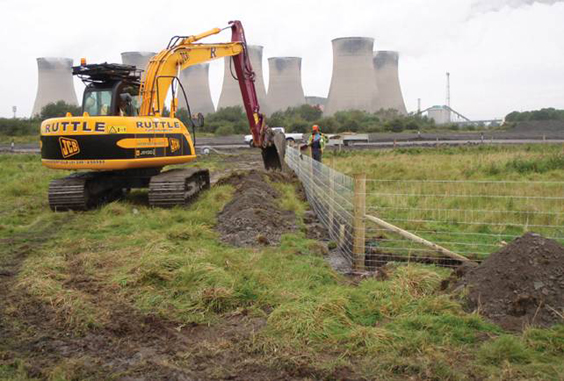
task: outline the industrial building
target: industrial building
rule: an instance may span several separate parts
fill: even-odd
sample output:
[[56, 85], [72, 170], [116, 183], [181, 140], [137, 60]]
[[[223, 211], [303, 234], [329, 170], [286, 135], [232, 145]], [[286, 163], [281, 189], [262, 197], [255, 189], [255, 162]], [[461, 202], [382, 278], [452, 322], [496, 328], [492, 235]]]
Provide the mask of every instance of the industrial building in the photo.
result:
[[301, 57], [274, 57], [268, 59], [269, 65], [269, 85], [267, 97], [267, 103], [271, 112], [283, 111], [290, 107], [296, 107], [305, 104], [306, 102], [301, 80]]
[[[204, 115], [215, 112], [215, 110], [211, 94], [209, 80], [209, 63], [205, 63], [189, 67], [180, 73], [180, 81], [187, 96], [191, 114], [201, 113]], [[178, 92], [179, 104], [179, 108], [187, 108], [186, 102], [181, 91]]]
[[397, 110], [400, 114], [407, 115], [407, 112], [401, 89], [398, 70], [399, 60], [399, 54], [395, 51], [374, 51], [373, 63], [379, 95], [375, 108], [380, 108], [384, 110], [391, 109]]
[[[242, 97], [238, 81], [234, 77], [235, 75], [236, 78], [235, 69], [232, 64], [231, 57], [226, 57], [224, 60], [224, 75], [222, 89], [216, 110], [227, 107], [238, 106], [243, 107]], [[262, 65], [263, 47], [256, 45], [248, 45], [248, 52], [252, 67], [255, 74], [255, 85], [259, 102], [261, 106], [261, 112], [267, 114], [269, 113], [269, 109], [266, 94], [266, 90], [263, 75]]]
[[427, 114], [429, 118], [434, 120], [437, 125], [442, 125], [447, 124], [451, 122], [451, 111], [450, 107], [446, 106], [433, 106], [426, 110]]
[[138, 69], [145, 70], [150, 60], [157, 53], [153, 52], [131, 51], [129, 52], [122, 52], [121, 55], [123, 64], [132, 65], [136, 66]]
[[329, 94], [325, 111], [325, 115], [332, 115], [336, 112], [353, 109], [374, 112], [380, 109], [378, 90], [373, 62], [373, 55], [374, 39], [365, 37], [346, 37], [332, 40], [333, 54], [333, 69]]
[[38, 70], [38, 87], [36, 97], [32, 111], [32, 116], [36, 116], [40, 114], [42, 110], [47, 104], [62, 101], [72, 105], [78, 105], [77, 98], [74, 86], [72, 72], [73, 60], [70, 58], [48, 57], [37, 58]]

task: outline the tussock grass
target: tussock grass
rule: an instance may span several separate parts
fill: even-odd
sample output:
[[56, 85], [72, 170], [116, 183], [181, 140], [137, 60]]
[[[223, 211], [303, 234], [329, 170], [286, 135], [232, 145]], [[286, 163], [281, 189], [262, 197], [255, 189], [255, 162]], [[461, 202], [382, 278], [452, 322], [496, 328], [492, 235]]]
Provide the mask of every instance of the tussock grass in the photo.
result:
[[[225, 317], [241, 314], [266, 318], [267, 324], [247, 345], [249, 350], [264, 357], [272, 366], [287, 368], [305, 366], [328, 373], [343, 367], [353, 369], [357, 376], [372, 379], [414, 379], [519, 378], [557, 379], [563, 372], [563, 328], [530, 329], [521, 335], [507, 334], [475, 314], [467, 314], [458, 301], [439, 291], [439, 283], [449, 274], [449, 270], [421, 265], [389, 267], [387, 280], [366, 279], [354, 284], [330, 269], [311, 241], [306, 239], [301, 231], [283, 236], [279, 247], [236, 248], [222, 244], [215, 229], [216, 215], [230, 199], [235, 189], [229, 186], [213, 187], [188, 208], [152, 209], [142, 203], [143, 192], [133, 193], [130, 198], [86, 213], [53, 213], [48, 210], [46, 196], [48, 180], [60, 173], [41, 168], [36, 156], [0, 156], [5, 172], [0, 187], [5, 198], [0, 200], [0, 237], [13, 240], [0, 243], [0, 266], [6, 248], [11, 247], [12, 255], [25, 247], [26, 259], [17, 278], [17, 287], [54, 308], [60, 322], [65, 329], [83, 332], [108, 324], [113, 304], [123, 302], [142, 313], [156, 315], [179, 324], [220, 324]], [[307, 207], [295, 198], [291, 184], [275, 185], [281, 194], [280, 205], [301, 215]], [[53, 378], [77, 373], [82, 366], [81, 359], [70, 359], [54, 370]], [[5, 191], [19, 182], [18, 166], [26, 167], [30, 190], [17, 195]], [[18, 367], [0, 368], [0, 375], [15, 378], [22, 374]], [[458, 154], [443, 154], [451, 163]]]

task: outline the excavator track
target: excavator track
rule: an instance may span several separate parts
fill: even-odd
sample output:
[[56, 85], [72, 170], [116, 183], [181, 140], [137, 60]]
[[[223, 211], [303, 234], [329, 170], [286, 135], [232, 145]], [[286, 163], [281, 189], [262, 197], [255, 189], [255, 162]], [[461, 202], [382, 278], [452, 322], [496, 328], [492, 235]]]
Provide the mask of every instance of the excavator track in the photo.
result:
[[188, 169], [173, 169], [152, 177], [149, 186], [149, 205], [155, 207], [168, 208], [189, 203], [202, 191], [210, 188], [210, 181], [209, 170], [197, 168], [190, 168]]
[[78, 173], [64, 178], [51, 181], [49, 188], [48, 198], [50, 207], [53, 211], [66, 211], [70, 210], [83, 211], [94, 208], [104, 203], [113, 201], [123, 196], [127, 182], [122, 178], [116, 177], [106, 172], [89, 172], [87, 173]]
[[210, 182], [209, 169], [189, 168], [187, 169], [174, 169], [159, 173], [161, 169], [154, 169], [134, 171], [97, 172], [77, 173], [61, 179], [52, 180], [49, 187], [49, 205], [53, 211], [84, 211], [121, 198], [127, 189], [136, 188], [149, 188], [149, 206], [166, 208], [185, 205], [194, 199], [203, 190], [210, 189]]
[[64, 178], [54, 180], [50, 183], [48, 197], [50, 208], [54, 211], [81, 210], [89, 210], [91, 203], [88, 190], [86, 187], [89, 177], [83, 174], [82, 176], [71, 176]]

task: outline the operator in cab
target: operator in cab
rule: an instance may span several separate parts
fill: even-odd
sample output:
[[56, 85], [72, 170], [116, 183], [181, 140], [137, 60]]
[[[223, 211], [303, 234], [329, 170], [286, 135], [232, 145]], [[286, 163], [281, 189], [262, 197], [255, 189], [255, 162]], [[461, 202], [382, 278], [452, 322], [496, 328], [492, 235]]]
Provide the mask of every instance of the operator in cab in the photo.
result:
[[318, 125], [313, 125], [312, 129], [312, 133], [309, 138], [307, 144], [311, 149], [311, 156], [315, 161], [322, 162], [322, 157], [323, 151], [327, 142], [327, 137], [323, 134], [321, 132]]

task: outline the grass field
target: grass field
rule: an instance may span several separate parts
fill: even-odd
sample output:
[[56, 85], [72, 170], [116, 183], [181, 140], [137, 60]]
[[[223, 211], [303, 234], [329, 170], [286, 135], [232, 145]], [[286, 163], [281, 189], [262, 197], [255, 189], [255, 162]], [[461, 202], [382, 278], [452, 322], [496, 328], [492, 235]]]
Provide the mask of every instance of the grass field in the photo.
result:
[[[339, 171], [349, 174], [364, 172], [368, 176], [366, 201], [368, 212], [458, 253], [477, 259], [484, 258], [503, 244], [531, 230], [564, 243], [564, 152], [562, 145], [530, 145], [499, 147], [483, 146], [434, 149], [419, 148], [378, 151], [344, 152], [329, 153], [327, 160]], [[423, 255], [433, 255], [422, 248], [410, 244], [372, 226], [369, 235], [386, 237], [380, 246], [385, 250], [400, 254], [419, 253]]]
[[[231, 186], [215, 186], [190, 207], [162, 210], [145, 207], [144, 192], [134, 192], [129, 198], [86, 213], [51, 213], [46, 198], [49, 180], [64, 174], [42, 168], [36, 155], [2, 155], [0, 186], [0, 268], [11, 268], [14, 274], [1, 288], [0, 331], [0, 379], [69, 379], [123, 377], [142, 373], [148, 362], [136, 363], [117, 373], [98, 373], [85, 364], [109, 362], [101, 355], [61, 350], [47, 364], [27, 345], [37, 334], [25, 313], [33, 302], [51, 311], [43, 318], [53, 336], [84, 340], [99, 332], [113, 332], [115, 311], [126, 306], [126, 317], [151, 316], [170, 325], [181, 334], [197, 326], [209, 332], [219, 332], [234, 321], [260, 321], [255, 330], [232, 341], [225, 335], [214, 341], [204, 336], [188, 348], [180, 346], [155, 361], [161, 366], [181, 368], [195, 366], [191, 361], [211, 363], [204, 378], [224, 379], [235, 374], [225, 354], [236, 352], [249, 368], [235, 375], [240, 379], [253, 378], [248, 369], [269, 369], [263, 378], [396, 379], [562, 379], [564, 372], [564, 324], [547, 329], [528, 328], [522, 335], [505, 332], [477, 315], [465, 312], [460, 301], [438, 290], [440, 283], [450, 271], [430, 266], [390, 266], [387, 279], [349, 279], [332, 271], [325, 261], [316, 242], [305, 238], [303, 231], [284, 236], [280, 247], [234, 248], [221, 243], [214, 227], [217, 215], [235, 191]], [[373, 176], [424, 178], [440, 171], [447, 178], [493, 179], [564, 180], [562, 169], [540, 159], [562, 151], [531, 146], [517, 149], [453, 149], [344, 154], [336, 157], [335, 166], [346, 173], [369, 167]], [[307, 206], [297, 200], [291, 186], [277, 185], [282, 194], [280, 205], [301, 214]], [[547, 166], [530, 171], [515, 170], [510, 163], [518, 158], [526, 163], [534, 161]], [[230, 163], [213, 158], [208, 159], [213, 170], [222, 170]], [[41, 372], [31, 372], [40, 364]]]

